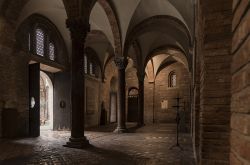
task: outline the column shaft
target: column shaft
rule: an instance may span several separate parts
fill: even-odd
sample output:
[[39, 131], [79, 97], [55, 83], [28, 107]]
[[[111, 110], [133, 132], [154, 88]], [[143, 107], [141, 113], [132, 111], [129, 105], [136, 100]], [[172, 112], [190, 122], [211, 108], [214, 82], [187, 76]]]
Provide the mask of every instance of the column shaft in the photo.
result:
[[139, 79], [138, 81], [139, 83], [139, 98], [138, 105], [139, 109], [138, 114], [139, 112], [138, 117], [138, 126], [143, 126], [144, 124], [144, 81]]
[[72, 47], [71, 70], [71, 100], [72, 120], [71, 137], [67, 143], [66, 147], [79, 148], [83, 148], [84, 146], [90, 144], [84, 135], [84, 111], [85, 105], [84, 101], [85, 101], [84, 95], [85, 91], [84, 66], [83, 68], [84, 62], [84, 45], [86, 36], [89, 29], [89, 24], [85, 22], [81, 19], [68, 19], [67, 21], [67, 25], [70, 30], [71, 34], [72, 43]]
[[125, 92], [125, 83], [126, 85], [125, 76], [125, 71], [127, 64], [127, 59], [123, 57], [116, 57], [115, 60], [116, 66], [117, 64], [118, 72], [118, 94], [117, 92], [118, 100], [118, 116], [117, 127], [115, 131], [114, 132], [120, 133], [127, 132], [126, 125], [126, 119], [125, 102], [126, 97]]

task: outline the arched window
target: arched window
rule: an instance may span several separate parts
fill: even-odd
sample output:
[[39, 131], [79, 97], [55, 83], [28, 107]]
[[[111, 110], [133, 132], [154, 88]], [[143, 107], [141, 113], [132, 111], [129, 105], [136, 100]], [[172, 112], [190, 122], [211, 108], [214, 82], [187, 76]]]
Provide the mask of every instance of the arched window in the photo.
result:
[[86, 75], [88, 72], [88, 64], [87, 66], [88, 62], [88, 59], [86, 55], [84, 57], [84, 71]]
[[177, 77], [175, 73], [176, 72], [171, 72], [169, 75], [169, 87], [176, 87], [177, 85]]
[[85, 70], [83, 70], [85, 74], [96, 78], [99, 78], [99, 73], [100, 73], [99, 71], [98, 64], [95, 58], [94, 58], [87, 54], [85, 54], [84, 57], [84, 67], [83, 69]]
[[[54, 38], [50, 35], [48, 34], [51, 34], [49, 30], [49, 29], [38, 27], [39, 28], [35, 28], [35, 32], [33, 37], [32, 34], [29, 33], [28, 36], [28, 47], [29, 51], [33, 52], [38, 55], [46, 58], [50, 60], [55, 61], [56, 59], [56, 45], [54, 41]], [[32, 43], [33, 40], [31, 39], [34, 37], [35, 44]], [[34, 48], [31, 46], [33, 45], [35, 46]], [[33, 48], [34, 50], [32, 50]]]
[[53, 43], [51, 41], [49, 44], [49, 59], [53, 61], [55, 60], [55, 47]]
[[42, 29], [38, 28], [37, 27], [35, 34], [36, 32], [36, 54], [41, 56], [45, 56], [44, 55], [45, 50], [44, 52], [45, 45], [45, 38], [44, 31]]
[[94, 74], [93, 69], [93, 64], [94, 63], [90, 62], [90, 67], [89, 65], [90, 71], [90, 75], [93, 75]]

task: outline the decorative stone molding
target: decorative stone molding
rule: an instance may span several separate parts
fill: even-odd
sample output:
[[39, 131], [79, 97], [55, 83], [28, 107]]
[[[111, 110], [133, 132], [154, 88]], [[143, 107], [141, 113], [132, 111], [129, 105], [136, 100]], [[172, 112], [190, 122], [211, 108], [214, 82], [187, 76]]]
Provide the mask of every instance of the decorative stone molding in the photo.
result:
[[128, 61], [126, 57], [115, 57], [114, 61], [116, 65], [118, 68], [119, 69], [126, 69], [127, 65], [128, 65]]

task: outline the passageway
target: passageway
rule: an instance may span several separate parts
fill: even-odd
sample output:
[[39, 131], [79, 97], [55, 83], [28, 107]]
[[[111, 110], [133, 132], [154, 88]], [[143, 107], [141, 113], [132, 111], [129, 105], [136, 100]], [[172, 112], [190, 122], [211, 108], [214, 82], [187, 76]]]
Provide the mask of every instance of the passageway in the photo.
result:
[[122, 165], [124, 164], [129, 165], [138, 164], [168, 165], [178, 164], [192, 165], [194, 161], [190, 135], [181, 133], [180, 142], [184, 150], [184, 152], [176, 148], [171, 150], [169, 149], [175, 142], [175, 125], [169, 124], [151, 125], [137, 129], [134, 124], [131, 123], [127, 125], [131, 133], [119, 134], [112, 133], [112, 132], [116, 125], [87, 129], [86, 134], [87, 138], [90, 140], [91, 146], [81, 150], [62, 147], [70, 136], [70, 132], [44, 131], [39, 138], [31, 138], [16, 140], [0, 140], [0, 164], [8, 165], [23, 162], [23, 164], [83, 164], [90, 165], [94, 164], [111, 165]]

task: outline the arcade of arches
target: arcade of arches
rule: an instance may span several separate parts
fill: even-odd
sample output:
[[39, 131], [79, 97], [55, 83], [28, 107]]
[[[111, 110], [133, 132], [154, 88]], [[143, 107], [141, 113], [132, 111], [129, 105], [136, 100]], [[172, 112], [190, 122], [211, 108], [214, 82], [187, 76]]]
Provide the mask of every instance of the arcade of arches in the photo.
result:
[[[153, 164], [250, 165], [250, 110], [249, 106], [250, 94], [250, 0], [78, 0], [0, 0], [0, 164], [131, 164]], [[175, 130], [178, 117], [180, 118], [179, 127], [181, 151], [179, 148], [169, 149], [175, 142]], [[178, 103], [176, 98], [181, 98]]]

